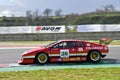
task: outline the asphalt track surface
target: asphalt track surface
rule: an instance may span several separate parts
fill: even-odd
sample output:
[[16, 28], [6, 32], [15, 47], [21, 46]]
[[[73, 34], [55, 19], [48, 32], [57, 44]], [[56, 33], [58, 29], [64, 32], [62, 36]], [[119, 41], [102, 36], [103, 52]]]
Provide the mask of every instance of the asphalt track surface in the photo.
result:
[[25, 47], [19, 48], [0, 48], [0, 72], [3, 71], [1, 72], [8, 71], [19, 71], [34, 70], [49, 70], [58, 69], [73, 68], [105, 68], [114, 67], [118, 68], [116, 67], [120, 68], [120, 46], [115, 46], [117, 47], [109, 47], [110, 49], [110, 53], [103, 59], [98, 63], [96, 64], [91, 63], [87, 62], [75, 63], [64, 63], [60, 64], [56, 63], [51, 63], [44, 65], [39, 65], [35, 64], [29, 65], [20, 65], [16, 62], [21, 58], [21, 53], [27, 50], [33, 49], [31, 48], [23, 48]]
[[12, 49], [8, 48], [4, 49], [6, 48], [2, 49], [0, 49], [0, 64], [14, 63], [17, 63], [18, 61], [21, 57], [21, 53], [25, 51], [32, 49], [30, 48], [10, 48]]

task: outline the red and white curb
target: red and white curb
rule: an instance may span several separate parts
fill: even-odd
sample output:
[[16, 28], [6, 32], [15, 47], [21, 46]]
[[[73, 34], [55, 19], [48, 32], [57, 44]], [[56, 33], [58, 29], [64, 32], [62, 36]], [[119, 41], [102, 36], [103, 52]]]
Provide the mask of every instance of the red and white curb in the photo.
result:
[[3, 68], [7, 65], [4, 64], [0, 64], [0, 68]]

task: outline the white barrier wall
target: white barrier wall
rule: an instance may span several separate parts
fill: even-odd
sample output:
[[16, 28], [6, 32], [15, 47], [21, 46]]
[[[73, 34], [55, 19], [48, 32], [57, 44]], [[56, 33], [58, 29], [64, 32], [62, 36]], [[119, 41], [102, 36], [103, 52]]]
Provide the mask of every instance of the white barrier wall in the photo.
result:
[[10, 34], [23, 33], [31, 33], [32, 29], [32, 27], [30, 26], [16, 26], [14, 27], [0, 27], [0, 34]]
[[24, 33], [65, 33], [65, 25], [61, 25], [63, 26], [17, 26], [13, 27], [15, 26], [5, 27], [0, 27], [0, 34], [17, 34], [21, 33], [19, 34]]
[[114, 31], [120, 31], [120, 24], [114, 24], [110, 25], [104, 24], [106, 25], [100, 24], [93, 24], [89, 25], [79, 25], [67, 26], [68, 30], [68, 32], [101, 32]]
[[116, 24], [112, 25], [101, 25], [101, 26], [104, 32], [105, 31], [120, 31], [120, 25], [119, 24]]
[[120, 31], [120, 24], [105, 25], [99, 24], [92, 24], [90, 25], [80, 25], [66, 26], [66, 27], [65, 29], [65, 25], [53, 26], [14, 26], [4, 27], [0, 27], [0, 34], [16, 34], [31, 33], [58, 33], [73, 32], [100, 32], [115, 31]]
[[68, 33], [69, 32], [101, 32], [102, 31], [101, 26], [102, 25], [75, 25], [73, 26], [67, 26], [69, 29]]

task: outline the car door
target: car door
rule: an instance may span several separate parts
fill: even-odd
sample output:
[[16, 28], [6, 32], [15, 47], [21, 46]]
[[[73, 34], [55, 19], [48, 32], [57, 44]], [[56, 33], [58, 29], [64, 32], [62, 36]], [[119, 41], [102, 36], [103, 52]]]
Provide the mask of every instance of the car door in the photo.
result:
[[77, 53], [81, 53], [85, 50], [82, 49], [84, 49], [84, 45], [83, 42], [79, 41], [77, 41]]
[[56, 56], [60, 58], [68, 58], [72, 55], [70, 54], [76, 54], [76, 46], [74, 41], [63, 41], [55, 45], [51, 48], [50, 53], [52, 56]]
[[77, 41], [77, 55], [80, 57], [81, 61], [86, 61], [87, 53], [86, 52], [84, 43], [80, 41]]
[[63, 43], [63, 47], [61, 48], [60, 49], [60, 57], [63, 58], [69, 58], [74, 54], [76, 54], [76, 46], [74, 41], [63, 41], [65, 42], [61, 42]]

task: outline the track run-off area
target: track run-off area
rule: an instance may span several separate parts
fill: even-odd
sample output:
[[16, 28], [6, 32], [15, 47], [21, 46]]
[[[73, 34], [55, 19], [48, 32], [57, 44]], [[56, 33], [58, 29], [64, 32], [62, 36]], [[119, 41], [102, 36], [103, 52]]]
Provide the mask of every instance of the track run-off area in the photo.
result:
[[16, 62], [21, 58], [21, 53], [28, 50], [35, 48], [37, 47], [0, 47], [0, 71], [18, 71], [31, 70], [35, 70], [42, 69], [46, 70], [57, 69], [74, 68], [101, 68], [116, 67], [120, 67], [120, 46], [109, 46], [110, 51], [108, 55], [98, 63], [96, 64], [91, 63], [87, 62], [83, 62], [77, 63], [79, 62], [73, 63], [51, 63], [44, 65], [33, 64], [31, 65], [20, 65]]

